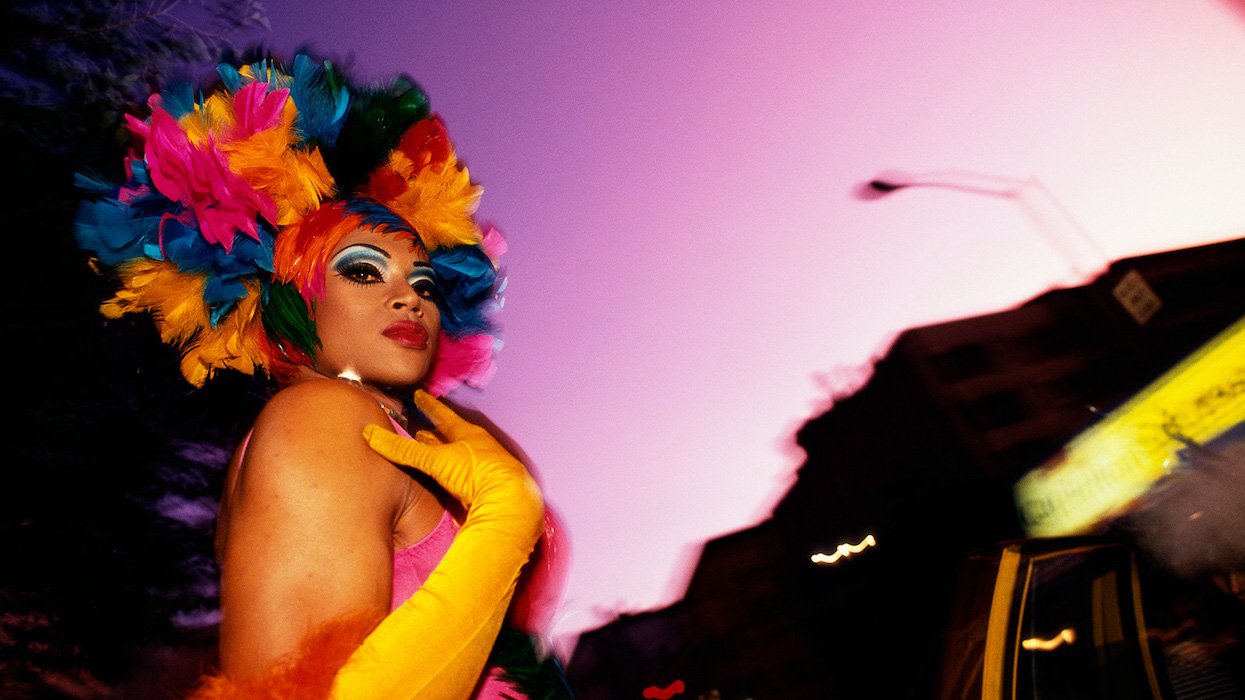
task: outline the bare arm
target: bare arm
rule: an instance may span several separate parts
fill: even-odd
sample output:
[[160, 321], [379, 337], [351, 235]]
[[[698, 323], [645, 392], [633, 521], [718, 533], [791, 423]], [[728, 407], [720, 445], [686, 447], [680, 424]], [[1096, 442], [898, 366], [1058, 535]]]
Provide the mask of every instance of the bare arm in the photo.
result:
[[259, 675], [296, 650], [306, 635], [329, 621], [351, 614], [381, 618], [388, 610], [391, 592], [393, 526], [412, 481], [367, 446], [360, 436], [365, 424], [385, 422], [384, 414], [373, 400], [347, 385], [331, 381], [309, 381], [284, 390], [271, 400], [259, 417], [231, 493], [222, 563], [221, 665], [224, 673], [241, 678]]

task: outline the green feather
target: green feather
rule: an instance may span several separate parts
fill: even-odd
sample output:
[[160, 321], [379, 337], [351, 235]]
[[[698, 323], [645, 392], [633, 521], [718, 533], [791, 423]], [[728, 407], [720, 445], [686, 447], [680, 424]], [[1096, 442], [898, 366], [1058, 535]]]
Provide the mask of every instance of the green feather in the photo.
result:
[[266, 297], [263, 302], [262, 320], [265, 331], [270, 338], [286, 340], [311, 358], [321, 346], [315, 326], [308, 313], [306, 304], [294, 285], [287, 283], [275, 283], [269, 286]]
[[398, 77], [386, 86], [360, 90], [353, 94], [350, 109], [335, 146], [323, 154], [340, 193], [350, 193], [366, 182], [368, 175], [386, 160], [405, 132], [414, 124], [430, 115], [430, 103], [427, 94], [408, 77]]
[[502, 679], [512, 683], [531, 700], [568, 700], [574, 697], [561, 665], [555, 656], [551, 654], [542, 660], [538, 657], [532, 637], [515, 628], [507, 627], [501, 630], [490, 654], [489, 663], [503, 668]]

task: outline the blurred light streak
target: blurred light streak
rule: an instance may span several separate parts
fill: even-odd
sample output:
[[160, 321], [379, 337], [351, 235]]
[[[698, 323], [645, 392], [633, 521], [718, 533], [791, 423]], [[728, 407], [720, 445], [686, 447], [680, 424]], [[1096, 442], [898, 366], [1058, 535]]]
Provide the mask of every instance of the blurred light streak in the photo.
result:
[[1075, 643], [1076, 635], [1074, 628], [1065, 628], [1059, 632], [1059, 634], [1049, 639], [1043, 639], [1035, 637], [1022, 640], [1021, 645], [1025, 650], [1049, 651], [1059, 647], [1065, 643], [1070, 644]]
[[811, 556], [811, 562], [818, 564], [834, 564], [841, 558], [860, 553], [869, 547], [876, 546], [876, 538], [870, 533], [859, 543], [855, 545], [844, 543], [837, 546], [835, 553], [828, 555], [819, 552]]

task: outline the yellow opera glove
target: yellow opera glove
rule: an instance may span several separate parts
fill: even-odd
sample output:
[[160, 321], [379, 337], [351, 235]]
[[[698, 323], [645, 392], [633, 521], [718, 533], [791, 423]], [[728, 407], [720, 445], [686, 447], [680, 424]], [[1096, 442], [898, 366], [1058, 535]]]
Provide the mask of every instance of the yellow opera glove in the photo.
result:
[[524, 466], [483, 429], [468, 422], [422, 390], [415, 395], [415, 402], [448, 443], [423, 430], [411, 440], [372, 424], [363, 433], [372, 449], [396, 464], [413, 467], [431, 476], [468, 511], [454, 542], [420, 589], [376, 626], [336, 675], [331, 697], [340, 700], [421, 698], [455, 700], [467, 699], [478, 681], [504, 618], [519, 575], [543, 530], [543, 501], [538, 488]]

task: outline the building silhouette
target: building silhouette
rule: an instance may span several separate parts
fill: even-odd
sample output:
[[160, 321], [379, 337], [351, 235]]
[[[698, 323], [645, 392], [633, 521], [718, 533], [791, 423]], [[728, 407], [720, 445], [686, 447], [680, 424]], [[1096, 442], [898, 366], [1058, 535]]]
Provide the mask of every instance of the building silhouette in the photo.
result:
[[[674, 698], [929, 698], [935, 694], [951, 602], [964, 556], [1024, 535], [1012, 499], [1012, 482], [1245, 313], [1245, 238], [1233, 241], [1118, 260], [1087, 285], [1049, 291], [1010, 310], [906, 330], [876, 364], [867, 383], [800, 428], [796, 441], [807, 453], [796, 482], [764, 523], [707, 542], [682, 601], [660, 610], [624, 616], [582, 635], [567, 669], [579, 699], [642, 698], [645, 688], [663, 689], [679, 679], [686, 689]], [[870, 534], [878, 544], [824, 566], [813, 564], [810, 555], [863, 541]]]

